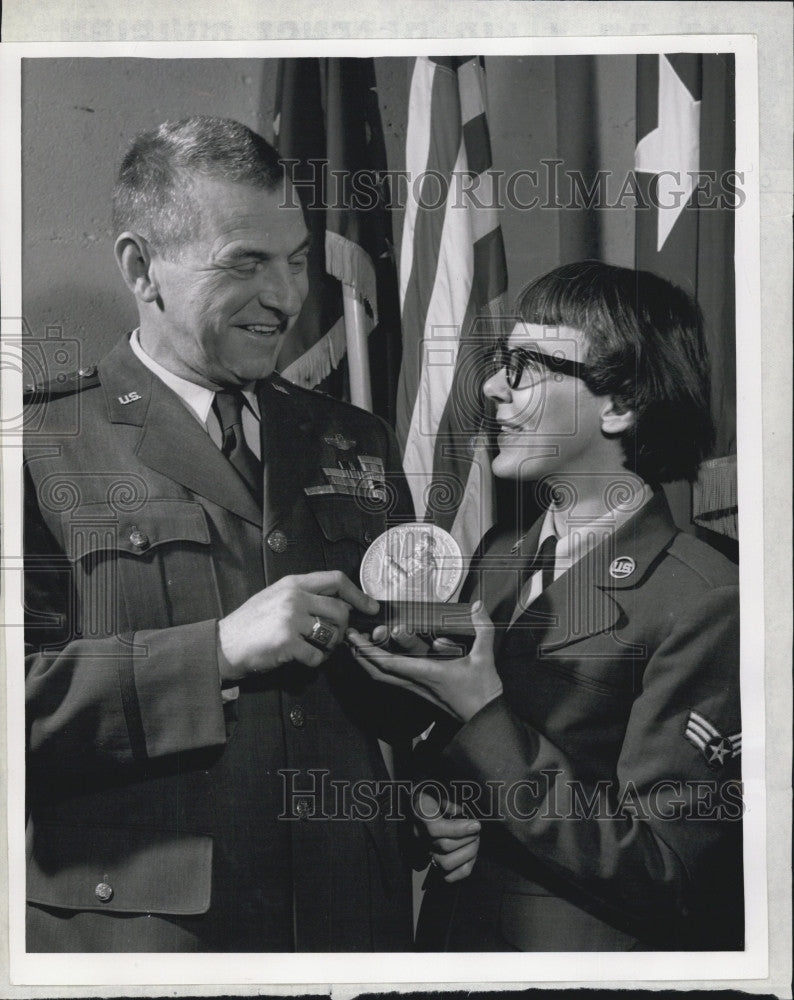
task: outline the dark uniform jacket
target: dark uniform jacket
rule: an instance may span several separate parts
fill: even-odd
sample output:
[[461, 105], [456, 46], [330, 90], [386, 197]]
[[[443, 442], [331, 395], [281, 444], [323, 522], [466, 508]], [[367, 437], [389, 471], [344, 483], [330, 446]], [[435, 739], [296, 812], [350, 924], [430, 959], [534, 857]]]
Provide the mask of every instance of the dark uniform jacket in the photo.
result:
[[400, 700], [367, 678], [342, 647], [317, 672], [292, 664], [242, 683], [238, 700], [222, 700], [216, 644], [217, 620], [284, 575], [334, 568], [356, 580], [361, 555], [392, 518], [413, 519], [394, 438], [385, 424], [363, 411], [272, 377], [258, 386], [263, 435], [264, 515], [223, 455], [174, 393], [136, 359], [125, 338], [76, 393], [55, 391], [27, 412], [26, 568], [28, 621], [27, 708], [29, 800], [28, 951], [302, 951], [406, 949], [411, 937], [409, 882], [401, 858], [397, 825], [378, 815], [347, 821], [344, 802], [321, 798], [324, 782], [388, 778], [377, 739], [405, 736]]
[[[480, 852], [473, 874], [454, 889], [431, 877], [420, 920], [420, 942], [425, 949], [574, 951], [648, 949], [733, 949], [743, 947], [742, 891], [737, 568], [708, 545], [676, 530], [661, 492], [606, 541], [551, 584], [511, 626], [497, 631], [496, 662], [505, 690], [458, 731], [434, 762], [437, 772], [464, 783], [457, 788], [485, 817]], [[519, 586], [510, 550], [516, 535], [495, 530], [486, 539], [463, 596], [481, 597], [495, 619], [509, 624]], [[524, 542], [526, 552], [536, 551], [540, 521]]]

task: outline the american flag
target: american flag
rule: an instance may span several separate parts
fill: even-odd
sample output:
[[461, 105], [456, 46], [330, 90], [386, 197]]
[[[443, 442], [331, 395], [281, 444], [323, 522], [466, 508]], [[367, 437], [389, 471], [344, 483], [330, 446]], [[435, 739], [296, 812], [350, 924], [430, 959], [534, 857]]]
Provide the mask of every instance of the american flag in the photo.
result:
[[415, 63], [410, 91], [405, 163], [409, 181], [400, 260], [400, 298], [403, 334], [403, 359], [397, 401], [397, 432], [418, 518], [430, 520], [451, 532], [467, 556], [494, 520], [489, 460], [482, 425], [483, 410], [480, 393], [484, 355], [491, 351], [497, 326], [488, 320], [501, 312], [508, 280], [492, 166], [490, 140], [486, 117], [485, 71], [479, 57], [418, 57]]
[[310, 389], [321, 384], [335, 395], [345, 394], [341, 380], [322, 384], [341, 363], [347, 348], [342, 289], [347, 289], [363, 307], [363, 333], [367, 336], [370, 356], [378, 361], [371, 366], [374, 411], [394, 422], [392, 383], [396, 382], [399, 359], [399, 321], [390, 214], [386, 207], [391, 199], [387, 181], [369, 186], [370, 200], [363, 202], [355, 197], [355, 179], [384, 177], [387, 165], [374, 62], [372, 58], [293, 58], [279, 60], [274, 129], [275, 142], [283, 159], [295, 161], [290, 169], [307, 206], [307, 221], [313, 238], [308, 299], [279, 359], [284, 376]]
[[735, 350], [724, 348], [735, 328], [734, 223], [735, 188], [740, 186], [733, 171], [735, 155], [735, 66], [732, 54], [669, 53], [637, 56], [637, 141], [635, 163], [640, 198], [636, 214], [636, 268], [653, 271], [683, 288], [697, 299], [703, 312], [712, 365], [712, 411], [717, 431], [715, 457], [703, 465], [694, 493], [693, 515], [698, 524], [737, 539], [735, 405], [736, 363]]

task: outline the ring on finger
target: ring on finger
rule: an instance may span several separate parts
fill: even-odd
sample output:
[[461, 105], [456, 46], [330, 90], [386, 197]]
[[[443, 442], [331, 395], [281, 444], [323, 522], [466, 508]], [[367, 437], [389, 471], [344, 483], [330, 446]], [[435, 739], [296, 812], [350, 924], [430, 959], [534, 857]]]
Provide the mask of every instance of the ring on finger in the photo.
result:
[[315, 616], [315, 621], [310, 632], [305, 638], [307, 642], [324, 652], [328, 652], [334, 644], [338, 634], [338, 627], [334, 622]]
[[430, 867], [434, 868], [438, 868], [440, 867], [437, 860], [435, 856], [431, 852], [429, 862]]

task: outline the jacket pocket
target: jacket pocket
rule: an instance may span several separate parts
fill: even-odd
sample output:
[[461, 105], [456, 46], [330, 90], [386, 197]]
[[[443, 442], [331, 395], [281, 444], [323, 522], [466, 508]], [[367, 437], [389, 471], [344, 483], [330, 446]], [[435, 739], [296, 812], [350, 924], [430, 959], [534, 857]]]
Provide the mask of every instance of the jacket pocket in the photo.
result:
[[330, 569], [339, 569], [356, 582], [362, 556], [373, 540], [386, 529], [385, 516], [382, 510], [367, 509], [366, 499], [340, 494], [318, 494], [305, 497], [320, 530], [326, 565]]
[[220, 600], [212, 556], [210, 527], [203, 507], [195, 501], [176, 499], [153, 499], [146, 501], [140, 509], [130, 512], [115, 511], [107, 504], [98, 503], [81, 505], [79, 519], [70, 519], [63, 531], [67, 556], [74, 565], [82, 636], [90, 638], [131, 630], [168, 627], [221, 616]]
[[213, 840], [210, 836], [158, 830], [145, 830], [116, 827], [72, 826], [45, 823], [36, 825], [27, 870], [27, 898], [30, 903], [74, 911], [104, 911], [135, 914], [198, 915], [209, 910], [211, 896]]
[[385, 516], [382, 510], [367, 506], [367, 500], [341, 494], [317, 494], [306, 497], [308, 504], [325, 538], [332, 543], [346, 539], [354, 539], [366, 548], [374, 538], [385, 530]]

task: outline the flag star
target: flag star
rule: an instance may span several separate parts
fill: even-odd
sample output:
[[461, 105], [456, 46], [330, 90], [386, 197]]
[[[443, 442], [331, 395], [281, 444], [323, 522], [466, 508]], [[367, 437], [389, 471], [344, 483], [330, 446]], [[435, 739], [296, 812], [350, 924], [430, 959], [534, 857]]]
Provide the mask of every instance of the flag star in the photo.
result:
[[695, 100], [666, 57], [659, 55], [658, 126], [638, 142], [635, 153], [635, 168], [638, 173], [661, 175], [658, 184], [658, 212], [657, 251], [661, 250], [679, 216], [689, 200], [695, 188], [694, 174], [699, 170], [699, 142], [701, 102]]

